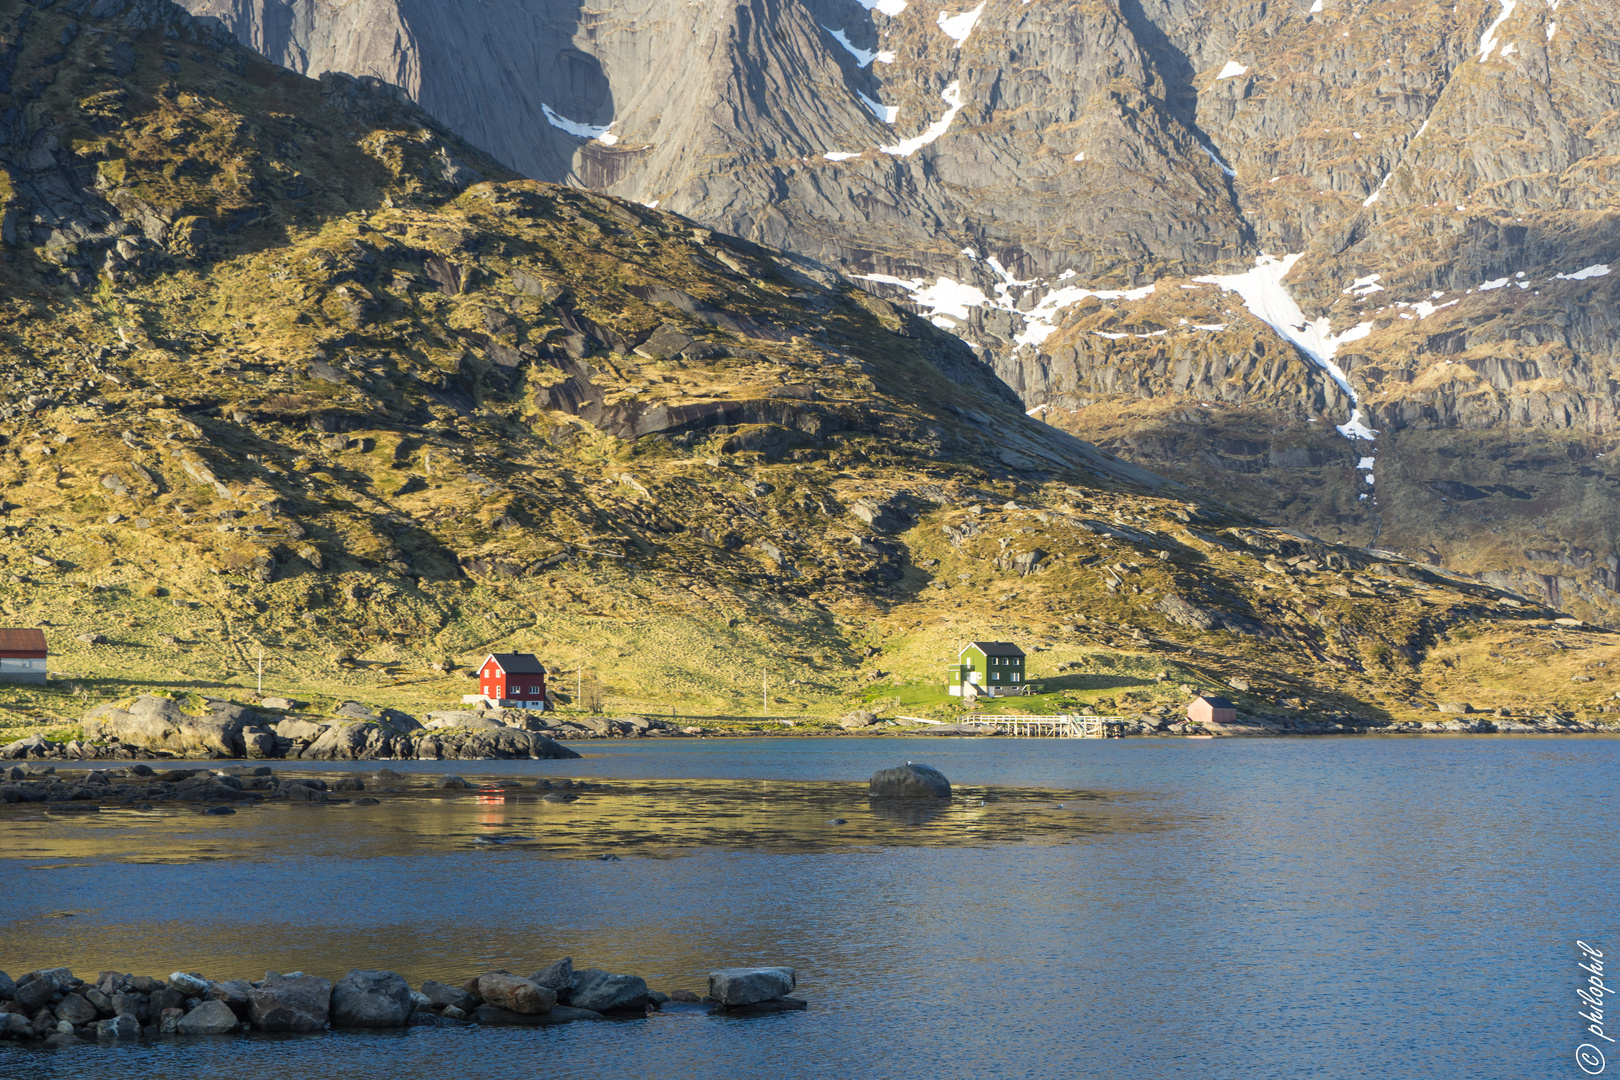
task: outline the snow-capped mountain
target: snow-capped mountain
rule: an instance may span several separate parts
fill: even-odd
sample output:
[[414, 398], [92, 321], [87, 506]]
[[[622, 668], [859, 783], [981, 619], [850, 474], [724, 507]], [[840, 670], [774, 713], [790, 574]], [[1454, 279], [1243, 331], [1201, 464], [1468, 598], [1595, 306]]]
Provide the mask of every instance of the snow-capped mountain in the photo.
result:
[[471, 140], [530, 176], [603, 190], [818, 259], [970, 340], [1037, 416], [1313, 534], [1427, 556], [1586, 615], [1619, 616], [1615, 444], [1620, 125], [1620, 10], [1599, 0], [1294, 0], [1266, 6], [1232, 0], [876, 0], [761, 0], [732, 6], [638, 0], [607, 5], [429, 0], [186, 0], [193, 12], [218, 15], [247, 43], [299, 71], [335, 69], [391, 81]]

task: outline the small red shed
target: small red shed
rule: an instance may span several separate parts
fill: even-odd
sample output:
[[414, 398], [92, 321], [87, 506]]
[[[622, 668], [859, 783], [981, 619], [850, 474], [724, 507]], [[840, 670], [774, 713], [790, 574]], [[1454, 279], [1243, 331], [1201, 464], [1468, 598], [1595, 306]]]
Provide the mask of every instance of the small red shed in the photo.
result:
[[1223, 724], [1235, 722], [1237, 715], [1236, 706], [1226, 698], [1206, 695], [1194, 699], [1187, 708], [1187, 716], [1190, 721], [1199, 722], [1210, 722]]
[[47, 681], [48, 648], [44, 631], [37, 628], [0, 628], [0, 682], [43, 683]]
[[545, 668], [534, 654], [505, 653], [488, 655], [479, 672], [480, 692], [483, 697], [506, 707], [544, 709], [546, 700]]

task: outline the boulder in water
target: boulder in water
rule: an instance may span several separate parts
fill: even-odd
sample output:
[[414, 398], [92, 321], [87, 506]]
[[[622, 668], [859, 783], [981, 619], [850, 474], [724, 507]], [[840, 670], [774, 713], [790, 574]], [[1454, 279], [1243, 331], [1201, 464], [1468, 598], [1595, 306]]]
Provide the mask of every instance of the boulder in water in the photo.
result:
[[873, 775], [869, 782], [869, 796], [874, 797], [897, 798], [950, 798], [951, 787], [947, 777], [929, 765], [908, 763], [903, 766], [881, 770]]

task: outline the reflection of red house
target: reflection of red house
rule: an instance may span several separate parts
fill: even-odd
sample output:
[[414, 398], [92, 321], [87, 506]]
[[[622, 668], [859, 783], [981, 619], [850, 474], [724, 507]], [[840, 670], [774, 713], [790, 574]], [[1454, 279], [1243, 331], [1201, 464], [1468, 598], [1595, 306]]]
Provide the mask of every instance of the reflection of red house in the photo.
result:
[[1237, 715], [1235, 705], [1224, 697], [1200, 696], [1190, 703], [1187, 709], [1188, 720], [1196, 722], [1211, 722], [1223, 724], [1235, 722]]
[[480, 695], [492, 703], [505, 707], [544, 709], [546, 699], [545, 668], [534, 654], [489, 654], [479, 671]]

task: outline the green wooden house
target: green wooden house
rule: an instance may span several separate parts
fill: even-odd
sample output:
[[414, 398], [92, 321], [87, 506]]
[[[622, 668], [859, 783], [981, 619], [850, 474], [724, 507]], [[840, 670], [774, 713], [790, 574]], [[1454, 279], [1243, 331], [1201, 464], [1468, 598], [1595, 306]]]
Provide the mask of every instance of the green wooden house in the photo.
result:
[[963, 685], [973, 685], [979, 695], [992, 697], [1025, 693], [1025, 653], [1012, 643], [975, 641], [962, 648], [957, 662], [947, 669], [947, 690], [951, 696], [963, 696]]

